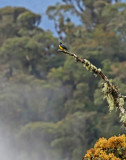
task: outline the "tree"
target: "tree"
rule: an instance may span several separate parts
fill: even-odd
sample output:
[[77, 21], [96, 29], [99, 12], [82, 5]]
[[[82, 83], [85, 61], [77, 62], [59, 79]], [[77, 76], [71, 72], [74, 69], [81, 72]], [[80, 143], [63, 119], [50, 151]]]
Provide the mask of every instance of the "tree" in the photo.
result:
[[[0, 51], [0, 56], [2, 60], [0, 63], [5, 64], [9, 63], [8, 64], [8, 68], [10, 68], [15, 71], [16, 70], [21, 70], [26, 73], [32, 74], [37, 77], [40, 78], [44, 78], [47, 73], [53, 65], [55, 61], [56, 62], [57, 62], [55, 66], [53, 67], [58, 67], [60, 64], [59, 60], [63, 58], [59, 56], [56, 56], [55, 51], [56, 53], [56, 49], [55, 47], [58, 42], [58, 40], [54, 37], [52, 35], [50, 31], [44, 31], [37, 26], [40, 22], [40, 15], [37, 15], [23, 8], [15, 8], [7, 7], [5, 8], [0, 10], [1, 14], [1, 27], [0, 25], [1, 33], [1, 38], [0, 38], [2, 41]], [[8, 30], [9, 32], [8, 27], [14, 32], [7, 33]], [[2, 37], [2, 34], [7, 37], [5, 38]], [[48, 66], [45, 64], [49, 63], [49, 65]], [[2, 23], [5, 27], [3, 28]], [[4, 32], [2, 29], [6, 30]]]
[[[0, 95], [0, 117], [13, 131], [13, 138], [19, 151], [17, 151], [16, 159], [27, 159], [30, 154], [30, 160], [34, 159], [38, 160], [42, 158], [49, 159], [76, 160], [83, 156], [87, 149], [89, 149], [99, 137], [110, 137], [114, 134], [117, 135], [124, 132], [120, 125], [117, 112], [108, 113], [107, 103], [102, 99], [101, 88], [101, 83], [98, 78], [94, 79], [94, 75], [88, 71], [84, 71], [81, 65], [73, 61], [71, 57], [62, 54], [57, 52], [58, 44], [58, 39], [52, 35], [51, 31], [45, 31], [38, 26], [41, 16], [23, 8], [17, 8], [7, 7], [0, 10], [1, 14], [0, 25], [0, 82], [0, 86], [1, 90]], [[78, 57], [82, 57], [89, 60], [86, 64], [92, 64], [102, 69], [103, 73], [114, 80], [115, 84], [121, 88], [121, 93], [126, 94], [125, 86], [125, 78], [123, 74], [125, 63], [125, 34], [123, 34], [123, 27], [125, 24], [125, 4], [122, 8], [123, 3], [115, 1], [115, 3], [109, 0], [105, 1], [97, 0], [98, 1], [78, 0], [65, 0], [55, 6], [49, 7], [47, 13], [50, 18], [55, 20], [55, 25], [60, 37], [65, 42], [70, 52], [77, 53]], [[73, 22], [70, 13], [81, 20], [80, 26]], [[123, 25], [121, 28], [119, 18], [120, 16]], [[13, 32], [8, 29], [9, 25]]]

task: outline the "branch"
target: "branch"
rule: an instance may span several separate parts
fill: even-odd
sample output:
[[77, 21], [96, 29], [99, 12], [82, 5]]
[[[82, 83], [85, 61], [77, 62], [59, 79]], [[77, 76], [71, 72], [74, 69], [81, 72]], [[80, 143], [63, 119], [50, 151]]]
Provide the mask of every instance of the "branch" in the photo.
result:
[[65, 50], [62, 50], [58, 49], [58, 52], [63, 52], [61, 53], [68, 54], [70, 56], [74, 57], [77, 62], [81, 62], [86, 69], [94, 73], [95, 76], [99, 75], [103, 81], [104, 81], [102, 90], [104, 94], [104, 97], [107, 101], [109, 105], [109, 110], [112, 111], [115, 107], [115, 106], [119, 109], [120, 113], [120, 121], [123, 122], [123, 123], [126, 128], [126, 112], [124, 108], [124, 100], [126, 100], [126, 96], [125, 96], [118, 92], [118, 88], [115, 84], [114, 86], [107, 77], [108, 76], [105, 76], [101, 69], [102, 68], [98, 68], [92, 64], [91, 63], [91, 62], [86, 59], [82, 58], [80, 58], [75, 54]]

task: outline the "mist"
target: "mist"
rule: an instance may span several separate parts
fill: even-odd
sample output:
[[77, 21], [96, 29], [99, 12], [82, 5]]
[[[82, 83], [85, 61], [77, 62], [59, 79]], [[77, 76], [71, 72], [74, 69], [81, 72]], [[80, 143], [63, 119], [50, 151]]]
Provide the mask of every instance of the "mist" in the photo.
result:
[[0, 159], [5, 160], [9, 160], [18, 159], [16, 160], [21, 159], [19, 160], [23, 159], [19, 156], [19, 152], [20, 153], [17, 147], [20, 144], [17, 144], [21, 142], [17, 141], [16, 143], [15, 139], [16, 141], [15, 137], [16, 138], [14, 134], [14, 131], [8, 126], [1, 121], [0, 122]]
[[[29, 144], [30, 145], [24, 143], [24, 139], [18, 139], [14, 134], [14, 132], [1, 122], [0, 123], [0, 127], [1, 125], [0, 132], [0, 159], [3, 160], [15, 160], [13, 159], [20, 160], [42, 160], [46, 159], [46, 160], [50, 158], [50, 154], [49, 156], [47, 148], [45, 149], [44, 144], [43, 146], [42, 141], [34, 141], [34, 145], [31, 145], [30, 141]], [[45, 154], [40, 153], [45, 150], [46, 150], [46, 154]], [[37, 153], [36, 151], [37, 149], [38, 151]], [[37, 148], [42, 147], [39, 149]]]
[[[58, 111], [62, 108], [59, 105], [66, 96], [68, 96], [70, 91], [66, 88], [61, 86], [53, 87], [49, 84], [45, 87], [40, 83], [33, 80], [32, 84], [25, 82], [21, 82], [7, 81], [4, 77], [0, 77], [0, 86], [1, 90], [0, 97], [0, 158], [3, 160], [14, 160], [12, 159], [21, 160], [50, 160], [48, 159], [56, 160], [60, 160], [59, 152], [51, 147], [51, 142], [54, 138], [55, 125], [57, 125], [57, 121], [62, 118]], [[52, 134], [49, 130], [48, 134], [48, 129], [52, 129]], [[59, 110], [54, 108], [56, 105]], [[50, 135], [47, 138], [46, 135]]]

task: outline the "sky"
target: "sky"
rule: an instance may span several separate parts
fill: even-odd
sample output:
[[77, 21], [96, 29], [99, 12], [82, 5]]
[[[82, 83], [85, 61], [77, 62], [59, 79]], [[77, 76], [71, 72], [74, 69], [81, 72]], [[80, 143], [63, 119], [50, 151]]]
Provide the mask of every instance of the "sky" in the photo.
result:
[[53, 5], [54, 5], [58, 2], [61, 2], [61, 0], [0, 0], [0, 8], [2, 8], [6, 6], [13, 6], [11, 7], [17, 6], [24, 7], [32, 11], [41, 15], [42, 15], [42, 23], [40, 24], [40, 28], [41, 27], [46, 30], [48, 29], [52, 31], [52, 33], [56, 34], [55, 31], [54, 25], [53, 21], [49, 20], [45, 13], [46, 10], [48, 6]]
[[[56, 33], [53, 20], [49, 20], [47, 15], [46, 14], [46, 9], [49, 7], [47, 6], [56, 5], [57, 2], [62, 3], [62, 0], [0, 0], [0, 8], [2, 8], [8, 6], [17, 7], [15, 6], [19, 7], [23, 7], [27, 9], [28, 9], [33, 12], [41, 15], [42, 16], [42, 20], [39, 27], [43, 28], [45, 30], [50, 30], [53, 34], [54, 36], [58, 37], [57, 33]], [[71, 19], [74, 23], [75, 21], [77, 26], [78, 25], [82, 23], [80, 21], [76, 16], [72, 15]]]

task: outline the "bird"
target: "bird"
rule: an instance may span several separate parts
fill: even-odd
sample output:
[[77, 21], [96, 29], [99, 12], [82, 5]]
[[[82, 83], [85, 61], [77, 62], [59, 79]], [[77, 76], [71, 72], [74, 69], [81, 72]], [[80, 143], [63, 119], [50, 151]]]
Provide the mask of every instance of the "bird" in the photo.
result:
[[68, 50], [66, 46], [62, 44], [62, 42], [59, 43], [59, 48], [62, 50]]

